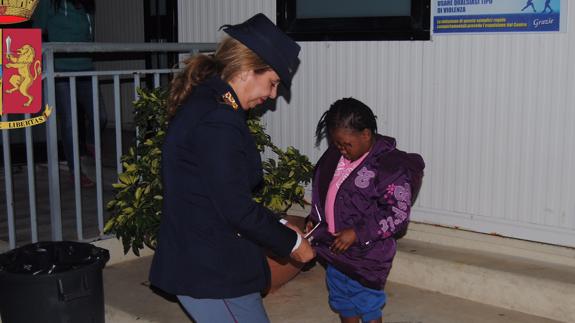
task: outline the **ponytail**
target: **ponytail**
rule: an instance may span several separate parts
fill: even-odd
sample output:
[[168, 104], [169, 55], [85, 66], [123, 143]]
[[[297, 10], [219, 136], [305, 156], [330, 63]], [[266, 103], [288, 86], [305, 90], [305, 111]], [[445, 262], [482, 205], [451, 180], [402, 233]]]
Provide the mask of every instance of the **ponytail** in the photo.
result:
[[173, 117], [177, 109], [191, 92], [193, 88], [209, 77], [218, 73], [218, 65], [213, 55], [197, 54], [184, 61], [185, 69], [174, 77], [171, 83], [168, 100], [167, 107], [169, 117]]
[[316, 137], [315, 147], [319, 147], [320, 143], [321, 143], [322, 139], [327, 137], [327, 123], [328, 115], [330, 111], [328, 110], [323, 113], [317, 125], [315, 133]]

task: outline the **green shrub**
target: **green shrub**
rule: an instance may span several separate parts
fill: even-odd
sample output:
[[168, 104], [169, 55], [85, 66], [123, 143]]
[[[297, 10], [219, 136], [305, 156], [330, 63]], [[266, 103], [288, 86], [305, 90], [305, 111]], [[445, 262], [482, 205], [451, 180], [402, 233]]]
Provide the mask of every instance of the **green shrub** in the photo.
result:
[[[134, 144], [122, 158], [124, 172], [119, 175], [118, 182], [114, 184], [115, 196], [107, 205], [107, 209], [112, 213], [103, 230], [107, 233], [112, 233], [122, 240], [125, 254], [131, 249], [137, 256], [144, 246], [155, 249], [162, 211], [161, 159], [161, 148], [166, 132], [168, 120], [165, 107], [167, 95], [167, 91], [161, 89], [147, 90], [139, 89], [139, 100], [134, 102], [134, 121], [138, 130]], [[283, 214], [294, 204], [304, 205], [304, 186], [311, 181], [313, 166], [307, 157], [291, 146], [283, 150], [274, 145], [258, 117], [249, 117], [248, 126], [255, 139], [258, 150], [262, 152], [267, 149], [274, 153], [276, 158], [263, 161], [264, 179], [261, 189], [254, 194], [254, 199], [274, 211]]]

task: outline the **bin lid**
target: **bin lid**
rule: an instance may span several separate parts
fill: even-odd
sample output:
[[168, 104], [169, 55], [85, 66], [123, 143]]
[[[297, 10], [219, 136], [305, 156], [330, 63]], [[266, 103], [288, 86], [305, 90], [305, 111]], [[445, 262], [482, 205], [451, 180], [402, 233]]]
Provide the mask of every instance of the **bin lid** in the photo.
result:
[[50, 275], [77, 269], [82, 268], [97, 263], [103, 267], [109, 259], [109, 253], [107, 249], [100, 248], [88, 243], [68, 241], [58, 241], [56, 242], [40, 242], [26, 245], [7, 252], [0, 255], [0, 273], [7, 273], [33, 275]]

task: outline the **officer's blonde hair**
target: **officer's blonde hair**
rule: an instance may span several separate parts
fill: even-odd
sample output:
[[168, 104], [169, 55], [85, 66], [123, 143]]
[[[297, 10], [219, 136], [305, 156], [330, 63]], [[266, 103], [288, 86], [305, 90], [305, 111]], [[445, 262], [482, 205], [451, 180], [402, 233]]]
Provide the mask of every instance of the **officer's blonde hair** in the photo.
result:
[[219, 75], [223, 81], [228, 82], [241, 72], [253, 70], [257, 73], [262, 73], [271, 69], [269, 65], [263, 61], [260, 57], [247, 47], [233, 38], [226, 36], [220, 43], [214, 54], [198, 54], [191, 57], [184, 61], [185, 65], [184, 70], [175, 76], [171, 83], [167, 109], [170, 116], [174, 115], [178, 108], [191, 92], [193, 88], [209, 77], [215, 75]]

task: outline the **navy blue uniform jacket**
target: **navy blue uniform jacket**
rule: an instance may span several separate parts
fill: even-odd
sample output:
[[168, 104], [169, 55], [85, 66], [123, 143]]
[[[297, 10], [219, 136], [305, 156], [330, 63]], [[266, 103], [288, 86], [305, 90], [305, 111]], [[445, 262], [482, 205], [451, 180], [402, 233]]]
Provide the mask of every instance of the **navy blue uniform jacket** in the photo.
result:
[[297, 239], [296, 233], [278, 222], [278, 218], [271, 211], [252, 200], [252, 191], [262, 180], [261, 158], [246, 124], [246, 113], [240, 108], [235, 110], [222, 99], [222, 95], [229, 92], [239, 101], [232, 88], [218, 77], [212, 77], [193, 89], [170, 123], [162, 151], [163, 211], [156, 250], [150, 273], [150, 280], [153, 285], [171, 294], [186, 295], [196, 298], [225, 298], [236, 297], [264, 290], [269, 283], [270, 273], [262, 246], [281, 256], [288, 256]]

